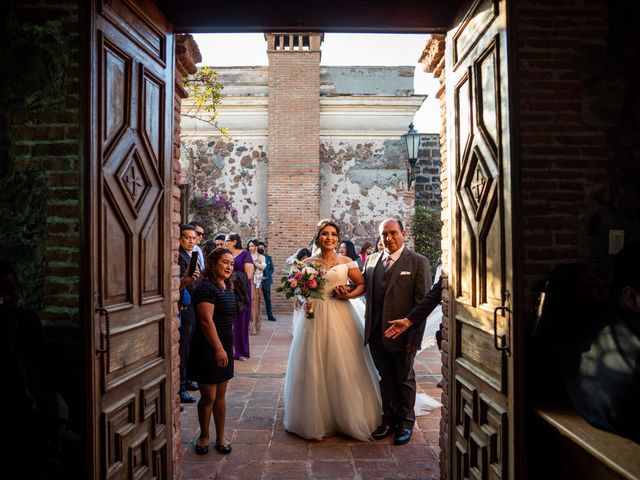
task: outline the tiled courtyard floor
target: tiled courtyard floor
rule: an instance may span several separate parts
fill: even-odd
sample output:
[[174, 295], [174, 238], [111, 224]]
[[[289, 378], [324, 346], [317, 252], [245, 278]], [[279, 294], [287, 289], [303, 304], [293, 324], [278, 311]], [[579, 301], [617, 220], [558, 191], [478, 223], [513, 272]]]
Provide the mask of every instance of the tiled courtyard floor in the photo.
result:
[[[221, 455], [212, 448], [206, 456], [195, 455], [194, 445], [199, 433], [196, 404], [185, 404], [182, 416], [182, 439], [184, 451], [182, 466], [183, 480], [207, 479], [240, 480], [265, 479], [439, 479], [438, 454], [440, 408], [433, 410], [427, 415], [418, 417], [411, 442], [402, 446], [393, 446], [393, 437], [377, 441], [362, 442], [338, 435], [320, 442], [306, 440], [286, 432], [282, 424], [284, 376], [291, 338], [290, 334], [291, 316], [280, 315], [277, 322], [263, 321], [260, 335], [250, 337], [252, 358], [245, 362], [236, 361], [236, 375], [230, 383], [227, 395], [227, 438], [232, 442], [233, 452], [229, 455]], [[415, 366], [419, 392], [423, 392], [440, 401], [441, 390], [435, 385], [441, 377], [440, 354], [435, 346], [426, 349], [417, 356]], [[214, 425], [211, 421], [211, 440], [215, 441]]]

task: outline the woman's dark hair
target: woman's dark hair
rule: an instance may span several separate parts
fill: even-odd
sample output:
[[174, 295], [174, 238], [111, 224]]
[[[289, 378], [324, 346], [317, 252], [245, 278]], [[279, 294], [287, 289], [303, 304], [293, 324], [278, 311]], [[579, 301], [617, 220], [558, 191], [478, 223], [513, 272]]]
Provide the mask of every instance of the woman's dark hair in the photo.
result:
[[[215, 268], [217, 264], [223, 255], [228, 254], [232, 255], [232, 253], [228, 248], [219, 247], [211, 251], [209, 255], [205, 257], [205, 267], [202, 275], [205, 279], [209, 280], [214, 283], [218, 280], [218, 276]], [[223, 281], [227, 287], [230, 287], [231, 283], [230, 279], [228, 278]]]
[[299, 249], [296, 253], [296, 258], [299, 262], [300, 261], [305, 258], [313, 256], [310, 250], [304, 247]]
[[327, 226], [331, 226], [335, 228], [337, 232], [339, 239], [340, 237], [340, 229], [336, 223], [329, 219], [323, 219], [317, 224], [314, 236], [313, 242], [315, 246], [319, 247], [319, 238], [321, 233]]
[[234, 248], [238, 249], [242, 249], [242, 243], [241, 238], [239, 234], [234, 232], [233, 232], [226, 234], [225, 241], [230, 240], [234, 242]]
[[252, 243], [253, 243], [256, 248], [256, 252], [259, 245], [259, 243], [257, 238], [252, 238], [247, 241], [246, 250], [249, 251], [249, 244]]
[[214, 240], [208, 240], [202, 245], [202, 249], [203, 255], [205, 260], [212, 251], [216, 248], [217, 248]]
[[339, 243], [344, 244], [345, 244], [346, 248], [346, 256], [353, 260], [357, 260], [359, 258], [356, 252], [356, 249], [354, 243], [349, 240], [344, 239]]
[[382, 240], [381, 236], [378, 236], [376, 240], [376, 245], [375, 243], [376, 247], [375, 246], [377, 252], [378, 250], [379, 252], [379, 246], [382, 241]]
[[372, 248], [372, 244], [369, 242], [365, 242], [362, 246], [360, 250], [360, 253], [365, 253], [366, 255], [366, 250], [370, 248]]

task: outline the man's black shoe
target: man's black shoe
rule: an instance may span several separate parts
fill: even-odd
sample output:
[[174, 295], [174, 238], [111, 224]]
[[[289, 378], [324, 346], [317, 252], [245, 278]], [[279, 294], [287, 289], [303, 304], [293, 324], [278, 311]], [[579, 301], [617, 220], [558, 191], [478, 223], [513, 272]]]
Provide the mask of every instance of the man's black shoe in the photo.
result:
[[397, 445], [403, 445], [409, 442], [411, 438], [412, 434], [412, 429], [408, 428], [401, 428], [401, 429], [397, 431], [394, 437], [394, 444]]
[[396, 431], [396, 427], [391, 425], [383, 424], [378, 426], [375, 431], [371, 434], [373, 439], [378, 440], [385, 438], [392, 434]]
[[268, 320], [271, 321], [276, 321], [278, 320], [274, 317], [269, 317]]
[[196, 399], [191, 396], [187, 391], [181, 391], [179, 392], [180, 402], [183, 403], [195, 403]]
[[198, 385], [196, 382], [189, 380], [187, 380], [185, 385], [185, 389], [189, 391], [197, 391], [198, 389]]

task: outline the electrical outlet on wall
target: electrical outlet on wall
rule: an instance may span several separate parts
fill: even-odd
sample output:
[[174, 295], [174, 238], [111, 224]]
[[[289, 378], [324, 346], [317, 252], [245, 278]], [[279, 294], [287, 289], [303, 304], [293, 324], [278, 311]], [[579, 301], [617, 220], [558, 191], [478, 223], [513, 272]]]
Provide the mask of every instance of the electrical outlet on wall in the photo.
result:
[[609, 247], [608, 247], [610, 255], [615, 255], [623, 248], [624, 244], [624, 230], [615, 230], [611, 229], [613, 230], [609, 230]]

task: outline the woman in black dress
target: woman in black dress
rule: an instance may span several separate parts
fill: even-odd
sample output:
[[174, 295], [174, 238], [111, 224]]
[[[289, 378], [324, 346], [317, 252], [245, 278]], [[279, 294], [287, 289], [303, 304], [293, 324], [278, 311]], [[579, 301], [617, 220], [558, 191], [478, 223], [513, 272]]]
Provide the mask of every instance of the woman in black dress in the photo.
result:
[[215, 248], [205, 260], [205, 267], [200, 282], [195, 290], [192, 300], [195, 312], [195, 328], [188, 361], [188, 378], [197, 382], [201, 396], [197, 406], [200, 434], [195, 447], [196, 453], [202, 455], [209, 452], [209, 427], [212, 414], [216, 431], [215, 449], [220, 453], [227, 454], [231, 452], [231, 445], [225, 440], [226, 394], [228, 382], [234, 375], [234, 362], [228, 360], [233, 358], [233, 335], [232, 328], [235, 315], [235, 300], [229, 279], [233, 271], [233, 255], [225, 248]]

